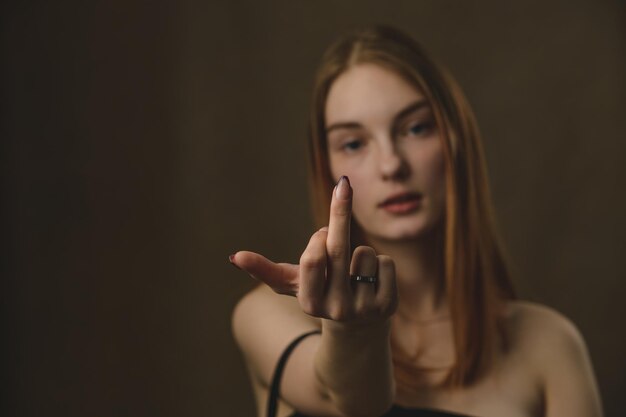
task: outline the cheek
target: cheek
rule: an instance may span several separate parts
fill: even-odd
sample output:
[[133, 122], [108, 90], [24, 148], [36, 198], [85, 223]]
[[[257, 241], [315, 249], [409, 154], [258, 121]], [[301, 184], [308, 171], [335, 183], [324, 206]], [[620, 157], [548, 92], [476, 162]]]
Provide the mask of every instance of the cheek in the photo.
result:
[[363, 178], [367, 175], [366, 168], [368, 165], [366, 161], [361, 160], [354, 158], [352, 159], [336, 157], [329, 157], [329, 163], [331, 175], [336, 184], [340, 177], [344, 175], [348, 177], [353, 188], [358, 187], [360, 183], [367, 183]]
[[445, 183], [445, 162], [443, 152], [438, 153], [440, 154], [435, 155], [432, 161], [431, 171], [432, 173], [432, 181], [437, 184], [438, 184], [442, 189]]
[[440, 188], [443, 188], [445, 183], [445, 163], [443, 150], [440, 144], [438, 144], [428, 149], [422, 149], [422, 152], [416, 153], [413, 165], [416, 169], [417, 177], [422, 179], [422, 186], [425, 187], [431, 191], [435, 191]]
[[424, 185], [427, 189], [428, 193], [432, 196], [431, 202], [436, 209], [440, 213], [444, 211], [446, 196], [446, 183], [445, 179], [446, 175], [445, 166], [445, 161], [443, 153], [443, 150], [432, 154], [428, 161], [425, 161], [425, 166], [428, 170], [424, 174], [426, 182]]
[[336, 183], [342, 175], [346, 175], [352, 180], [350, 177], [349, 169], [347, 169], [346, 164], [339, 159], [331, 155], [329, 158], [329, 165], [332, 178], [335, 183]]

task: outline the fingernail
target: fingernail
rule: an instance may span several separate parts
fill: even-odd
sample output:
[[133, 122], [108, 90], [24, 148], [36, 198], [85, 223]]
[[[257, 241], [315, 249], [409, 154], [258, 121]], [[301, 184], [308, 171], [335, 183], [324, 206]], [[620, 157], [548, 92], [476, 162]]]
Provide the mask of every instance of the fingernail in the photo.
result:
[[235, 254], [231, 254], [230, 256], [229, 254], [229, 260], [230, 264], [237, 268], [237, 269], [241, 270], [241, 268], [237, 266], [234, 262], [234, 260]]
[[351, 194], [351, 189], [349, 180], [347, 176], [342, 176], [339, 181], [336, 188], [336, 196], [337, 198], [345, 200], [350, 198]]

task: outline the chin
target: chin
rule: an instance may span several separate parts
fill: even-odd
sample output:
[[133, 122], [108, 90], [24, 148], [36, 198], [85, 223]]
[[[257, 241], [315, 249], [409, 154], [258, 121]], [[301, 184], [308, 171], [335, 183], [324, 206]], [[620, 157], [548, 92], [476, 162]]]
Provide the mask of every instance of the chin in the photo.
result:
[[403, 230], [395, 233], [391, 233], [388, 240], [407, 241], [414, 241], [424, 239], [430, 235], [430, 229], [423, 229], [421, 228], [416, 230]]
[[369, 234], [385, 240], [396, 241], [415, 241], [429, 238], [437, 228], [438, 222], [417, 221], [414, 218], [413, 221], [407, 222], [398, 222], [401, 224], [388, 225], [390, 224], [381, 225], [375, 230], [368, 231]]

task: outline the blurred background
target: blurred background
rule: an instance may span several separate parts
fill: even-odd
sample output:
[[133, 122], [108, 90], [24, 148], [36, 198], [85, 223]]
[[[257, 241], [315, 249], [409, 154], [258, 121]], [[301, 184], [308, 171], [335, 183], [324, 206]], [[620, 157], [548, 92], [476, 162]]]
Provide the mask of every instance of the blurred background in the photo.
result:
[[1, 6], [1, 74], [2, 266], [2, 416], [252, 416], [254, 407], [242, 359], [230, 333], [230, 313], [237, 300], [253, 285], [252, 280], [228, 264], [227, 256], [240, 248], [258, 251], [276, 260], [296, 262], [312, 230], [306, 178], [306, 125], [313, 72], [324, 48], [341, 32], [371, 23], [391, 23], [410, 32], [456, 75], [474, 107], [483, 132], [498, 216], [515, 265], [517, 284], [523, 297], [553, 306], [571, 318], [586, 336], [608, 417], [626, 410], [626, 341], [624, 335], [626, 275], [626, 200], [623, 189], [626, 178], [626, 5], [621, 0], [499, 2], [495, 1], [220, 1], [5, 1]]

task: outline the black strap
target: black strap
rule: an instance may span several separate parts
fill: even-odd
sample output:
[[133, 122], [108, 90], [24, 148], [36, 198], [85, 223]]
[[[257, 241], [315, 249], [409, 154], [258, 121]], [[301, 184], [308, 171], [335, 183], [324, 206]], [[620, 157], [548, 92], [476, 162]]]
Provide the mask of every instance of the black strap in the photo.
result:
[[280, 385], [283, 371], [286, 363], [290, 355], [295, 348], [302, 340], [311, 335], [322, 333], [318, 330], [314, 330], [301, 335], [291, 342], [283, 352], [278, 362], [273, 375], [270, 390], [267, 406], [267, 417], [275, 417], [277, 410], [277, 403], [280, 392]]

